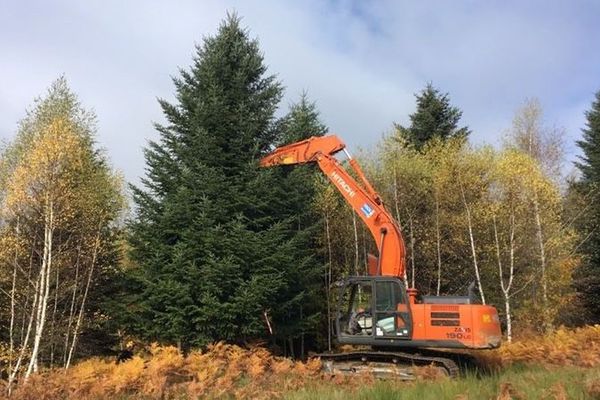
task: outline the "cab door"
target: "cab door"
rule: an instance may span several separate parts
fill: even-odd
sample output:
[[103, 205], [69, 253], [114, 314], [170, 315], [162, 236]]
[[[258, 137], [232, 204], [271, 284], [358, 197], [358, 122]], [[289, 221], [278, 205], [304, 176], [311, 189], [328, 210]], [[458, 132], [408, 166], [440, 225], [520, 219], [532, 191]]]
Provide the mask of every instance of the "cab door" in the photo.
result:
[[367, 345], [373, 342], [373, 323], [374, 318], [372, 312], [374, 305], [374, 283], [372, 278], [368, 277], [350, 277], [344, 283], [339, 293], [337, 318], [336, 319], [336, 330], [338, 342], [342, 344], [363, 344]]
[[412, 321], [409, 302], [405, 287], [398, 279], [374, 279], [374, 291], [375, 299], [374, 303], [375, 309], [373, 315], [374, 335], [375, 339], [409, 339], [412, 337]]

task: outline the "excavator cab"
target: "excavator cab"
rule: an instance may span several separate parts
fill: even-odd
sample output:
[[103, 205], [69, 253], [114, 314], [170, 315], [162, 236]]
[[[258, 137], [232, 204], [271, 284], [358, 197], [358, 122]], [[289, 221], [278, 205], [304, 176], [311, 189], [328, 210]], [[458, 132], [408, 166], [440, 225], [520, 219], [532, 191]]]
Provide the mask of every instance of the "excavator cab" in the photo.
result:
[[347, 278], [340, 286], [338, 302], [338, 314], [335, 322], [338, 341], [341, 344], [372, 345], [381, 344], [383, 342], [412, 339], [412, 322], [409, 299], [405, 285], [398, 278], [382, 276], [360, 276]]
[[485, 349], [499, 347], [501, 337], [497, 311], [491, 306], [474, 303], [470, 296], [421, 296], [417, 300], [416, 289], [407, 289], [403, 281], [392, 276], [374, 276], [368, 275], [350, 277], [338, 284], [338, 312], [334, 323], [338, 344], [345, 344], [370, 346], [374, 348], [395, 348], [424, 347]]

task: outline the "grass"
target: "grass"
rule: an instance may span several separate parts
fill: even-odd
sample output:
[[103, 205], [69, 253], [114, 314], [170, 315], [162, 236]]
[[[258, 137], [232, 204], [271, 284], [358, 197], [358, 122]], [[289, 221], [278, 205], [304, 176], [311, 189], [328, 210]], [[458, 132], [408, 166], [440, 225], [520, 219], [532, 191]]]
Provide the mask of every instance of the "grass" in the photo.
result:
[[334, 385], [309, 386], [284, 395], [285, 399], [294, 400], [327, 399], [351, 400], [408, 399], [433, 400], [450, 399], [454, 400], [481, 399], [503, 400], [516, 399], [600, 399], [600, 391], [598, 387], [600, 380], [600, 368], [590, 369], [578, 367], [549, 367], [529, 365], [514, 365], [502, 371], [481, 377], [471, 374], [461, 379], [437, 381], [420, 381], [408, 383], [399, 383], [387, 381], [380, 381], [368, 386], [354, 390]]

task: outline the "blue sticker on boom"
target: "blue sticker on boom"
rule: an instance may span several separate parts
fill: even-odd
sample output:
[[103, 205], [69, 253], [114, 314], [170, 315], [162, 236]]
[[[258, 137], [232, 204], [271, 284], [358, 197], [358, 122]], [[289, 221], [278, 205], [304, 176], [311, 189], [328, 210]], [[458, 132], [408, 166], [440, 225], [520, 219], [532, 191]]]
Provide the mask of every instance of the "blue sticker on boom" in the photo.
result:
[[372, 216], [374, 212], [373, 208], [366, 203], [361, 207], [361, 210], [365, 215], [368, 218]]

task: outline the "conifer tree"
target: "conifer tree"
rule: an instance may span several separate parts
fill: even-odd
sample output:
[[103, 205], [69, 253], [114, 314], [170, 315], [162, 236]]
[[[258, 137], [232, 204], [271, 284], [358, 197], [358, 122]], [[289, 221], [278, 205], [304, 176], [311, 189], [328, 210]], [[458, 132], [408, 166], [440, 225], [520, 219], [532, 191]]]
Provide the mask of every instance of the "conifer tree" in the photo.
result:
[[[320, 218], [313, 206], [316, 194], [315, 179], [321, 173], [313, 166], [293, 166], [285, 168], [277, 168], [273, 170], [284, 189], [282, 195], [287, 198], [289, 206], [287, 212], [293, 226], [304, 242], [302, 248], [297, 249], [301, 261], [290, 268], [290, 276], [299, 283], [294, 287], [294, 295], [274, 310], [286, 323], [278, 329], [278, 336], [287, 340], [285, 348], [289, 350], [289, 355], [304, 357], [306, 346], [315, 347], [315, 341], [320, 333], [318, 329], [323, 305], [322, 298], [324, 262], [322, 255], [318, 251], [317, 240], [320, 228]], [[281, 145], [297, 142], [313, 136], [321, 136], [327, 133], [327, 127], [321, 123], [315, 103], [309, 101], [307, 94], [303, 93], [298, 103], [292, 104], [287, 115], [279, 123], [279, 130], [281, 134]]]
[[600, 91], [598, 91], [590, 109], [585, 113], [586, 119], [586, 126], [583, 130], [583, 139], [577, 142], [583, 153], [576, 165], [580, 169], [582, 176], [581, 181], [575, 184], [575, 189], [583, 194], [593, 203], [585, 205], [585, 215], [579, 227], [583, 242], [581, 248], [584, 255], [583, 262], [577, 272], [575, 285], [581, 299], [585, 305], [586, 313], [591, 317], [589, 322], [600, 323], [600, 233], [597, 228], [600, 224], [600, 207], [597, 200], [600, 187]]
[[411, 122], [410, 126], [405, 127], [396, 123], [396, 128], [401, 136], [418, 149], [420, 149], [430, 140], [435, 137], [439, 138], [443, 140], [448, 138], [457, 137], [467, 138], [471, 131], [466, 127], [459, 128], [458, 124], [463, 112], [451, 105], [448, 93], [442, 93], [429, 82], [426, 87], [420, 93], [415, 95], [417, 103], [417, 110], [410, 117]]
[[160, 134], [160, 141], [151, 143], [146, 150], [147, 174], [142, 187], [133, 189], [138, 219], [131, 224], [132, 259], [140, 266], [135, 271], [139, 295], [129, 299], [129, 314], [124, 316], [131, 330], [147, 338], [186, 345], [199, 345], [215, 340], [242, 341], [263, 335], [265, 331], [261, 318], [265, 312], [272, 311], [275, 327], [300, 316], [285, 314], [286, 307], [303, 289], [297, 280], [298, 272], [310, 261], [304, 253], [308, 245], [306, 232], [299, 231], [291, 215], [297, 211], [294, 196], [290, 196], [276, 171], [260, 169], [257, 161], [269, 151], [272, 144], [283, 142], [282, 133], [275, 128], [274, 112], [281, 98], [282, 88], [273, 76], [268, 75], [258, 44], [241, 26], [238, 16], [231, 15], [220, 25], [217, 35], [206, 38], [197, 50], [191, 67], [174, 80], [177, 100], [175, 104], [159, 100], [168, 124], [155, 126]]
[[288, 114], [280, 121], [281, 127], [283, 145], [306, 139], [312, 136], [321, 136], [327, 133], [328, 129], [320, 120], [319, 113], [316, 104], [310, 101], [306, 92], [303, 92], [299, 101], [291, 105]]

